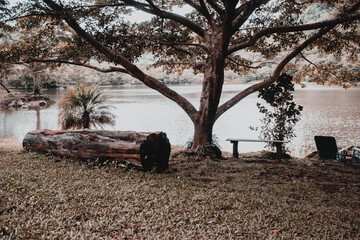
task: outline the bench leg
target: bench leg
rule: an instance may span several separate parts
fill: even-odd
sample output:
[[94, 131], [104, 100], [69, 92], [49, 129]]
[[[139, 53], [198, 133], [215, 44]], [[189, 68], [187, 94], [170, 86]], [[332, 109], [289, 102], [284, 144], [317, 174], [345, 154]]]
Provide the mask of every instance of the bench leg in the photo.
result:
[[282, 143], [276, 143], [276, 158], [277, 160], [281, 160], [282, 152]]
[[239, 157], [238, 150], [238, 141], [231, 141], [231, 142], [233, 145], [233, 156], [234, 158], [238, 158]]

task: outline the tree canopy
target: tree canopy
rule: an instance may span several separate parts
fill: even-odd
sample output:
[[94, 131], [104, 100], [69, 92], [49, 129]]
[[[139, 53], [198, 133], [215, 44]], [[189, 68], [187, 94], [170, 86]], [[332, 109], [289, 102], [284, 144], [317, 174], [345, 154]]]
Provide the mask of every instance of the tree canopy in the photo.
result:
[[[48, 67], [56, 67], [62, 64], [70, 64], [82, 66], [102, 72], [117, 72], [130, 75], [178, 104], [187, 114], [194, 124], [194, 148], [211, 142], [213, 125], [221, 115], [248, 95], [267, 87], [277, 80], [282, 72], [290, 73], [298, 81], [309, 77], [313, 80], [320, 83], [330, 82], [346, 87], [356, 84], [355, 80], [359, 79], [359, 72], [353, 71], [343, 62], [334, 63], [332, 58], [338, 56], [350, 63], [356, 64], [358, 60], [360, 39], [359, 34], [360, 4], [358, 0], [189, 0], [180, 1], [146, 0], [94, 0], [90, 1], [29, 0], [18, 3], [14, 8], [6, 7], [1, 9], [0, 23], [2, 34], [7, 33], [9, 38], [1, 41], [0, 63], [22, 63], [35, 62], [47, 64]], [[168, 72], [180, 71], [191, 68], [196, 74], [203, 74], [203, 87], [200, 99], [200, 108], [196, 108], [185, 98], [160, 81], [154, 76], [147, 74], [147, 69], [140, 69], [137, 65], [137, 61], [145, 53], [151, 53], [155, 60], [154, 66], [161, 66]], [[232, 70], [239, 74], [253, 73], [265, 67], [271, 67], [269, 77], [236, 94], [234, 97], [220, 105], [221, 94], [226, 70]], [[315, 5], [328, 9], [326, 14], [319, 19], [307, 21], [302, 17], [305, 11]], [[153, 16], [148, 22], [129, 22], [126, 17], [134, 10], [144, 12]], [[108, 67], [102, 68], [93, 61], [109, 63]], [[321, 54], [322, 58], [309, 58], [314, 53]], [[186, 14], [176, 13], [180, 9], [189, 9]]]

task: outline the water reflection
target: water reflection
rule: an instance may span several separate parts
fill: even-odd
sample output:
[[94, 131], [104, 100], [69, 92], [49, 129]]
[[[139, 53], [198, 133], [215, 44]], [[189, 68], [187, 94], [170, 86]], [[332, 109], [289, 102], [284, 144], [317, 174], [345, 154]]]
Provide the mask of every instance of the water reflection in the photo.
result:
[[27, 131], [29, 131], [41, 128], [41, 115], [40, 110], [36, 111], [37, 110], [22, 110], [15, 111], [7, 110], [0, 113], [0, 117], [1, 121], [0, 130], [1, 137], [14, 137], [21, 141]]
[[[359, 120], [360, 112], [360, 88], [347, 90], [317, 86], [312, 86], [304, 89], [298, 88], [295, 93], [295, 102], [304, 106], [302, 118], [296, 127], [297, 136], [290, 145], [293, 155], [303, 156], [313, 151], [315, 147], [313, 139], [314, 135], [328, 135], [335, 136], [339, 146], [360, 145], [360, 124]], [[105, 127], [110, 130], [159, 131], [165, 131], [173, 145], [184, 145], [188, 139], [192, 137], [193, 131], [193, 124], [180, 107], [153, 90], [145, 87], [117, 88], [105, 88], [106, 93], [109, 97], [109, 104], [114, 105], [113, 113], [117, 116], [115, 127]], [[232, 145], [224, 140], [229, 137], [250, 138], [257, 138], [259, 133], [249, 129], [250, 126], [260, 126], [260, 116], [256, 104], [259, 100], [255, 93], [246, 98], [219, 118], [214, 127], [214, 131], [223, 150], [232, 152]], [[27, 132], [37, 129], [59, 129], [57, 103], [48, 108], [42, 109], [11, 111], [7, 110], [0, 112], [0, 137], [14, 137], [21, 141]], [[199, 99], [201, 86], [174, 86], [172, 88], [187, 98], [195, 107], [199, 107]], [[221, 103], [227, 100], [246, 87], [248, 85], [225, 85]], [[239, 146], [239, 152], [259, 151], [265, 147], [263, 143], [244, 143]], [[64, 90], [52, 90], [47, 92], [50, 97], [58, 102], [64, 93]]]
[[[296, 128], [297, 135], [296, 142], [294, 141], [293, 145], [296, 143], [303, 147], [303, 152], [298, 154], [303, 155], [308, 153], [314, 149], [313, 144], [313, 139], [314, 135], [328, 135], [336, 137], [338, 145], [344, 147], [354, 145], [360, 145], [360, 123], [359, 119], [360, 113], [360, 93], [359, 89], [341, 90], [343, 89], [320, 89], [305, 89], [307, 90], [297, 91], [295, 96], [297, 102], [305, 107], [303, 111], [302, 118]], [[293, 146], [294, 150], [297, 146]]]

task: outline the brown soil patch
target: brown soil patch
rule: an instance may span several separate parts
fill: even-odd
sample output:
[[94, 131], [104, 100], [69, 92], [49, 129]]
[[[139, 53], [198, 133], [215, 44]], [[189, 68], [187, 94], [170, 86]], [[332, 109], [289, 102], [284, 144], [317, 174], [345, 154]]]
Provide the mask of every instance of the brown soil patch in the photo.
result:
[[6, 154], [19, 152], [22, 150], [22, 146], [20, 142], [16, 139], [2, 138], [0, 138], [0, 154]]

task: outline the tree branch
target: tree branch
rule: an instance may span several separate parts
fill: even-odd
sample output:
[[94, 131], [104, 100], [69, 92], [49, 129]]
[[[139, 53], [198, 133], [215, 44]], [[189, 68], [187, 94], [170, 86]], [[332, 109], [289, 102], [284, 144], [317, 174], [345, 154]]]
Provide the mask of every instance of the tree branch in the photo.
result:
[[70, 7], [69, 9], [73, 10], [87, 8], [91, 8], [96, 9], [108, 7], [123, 7], [127, 5], [125, 4], [92, 4], [90, 5], [81, 5], [74, 7]]
[[299, 54], [308, 46], [316, 40], [320, 38], [327, 33], [337, 25], [335, 24], [331, 25], [324, 28], [320, 30], [297, 47], [281, 61], [275, 69], [270, 79], [272, 79], [272, 82], [276, 80], [280, 75], [284, 67], [294, 58]]
[[264, 63], [262, 63], [256, 66], [253, 66], [242, 64], [238, 62], [229, 56], [226, 58], [235, 64], [235, 65], [247, 68], [254, 69], [258, 69], [262, 67], [260, 66]]
[[114, 62], [121, 65], [134, 77], [142, 82], [147, 86], [151, 88], [156, 90], [166, 97], [175, 102], [184, 110], [194, 122], [197, 117], [198, 113], [194, 106], [185, 98], [174, 91], [161, 82], [154, 78], [148, 75], [141, 71], [138, 67], [133, 64], [127, 59], [121, 55], [111, 50], [95, 39], [83, 29], [80, 26], [74, 18], [67, 13], [63, 13], [63, 8], [52, 0], [43, 0], [47, 5], [57, 13], [59, 12], [63, 14], [63, 20], [65, 20], [70, 27], [80, 36], [85, 40], [98, 51], [105, 55], [107, 57]]
[[[100, 8], [112, 7], [116, 7], [127, 6], [124, 4], [94, 4], [92, 5], [82, 5], [73, 7], [69, 7], [66, 9], [71, 10], [76, 10], [80, 9], [89, 8], [89, 11], [85, 11], [84, 9], [84, 12], [89, 13], [94, 10], [98, 10]], [[26, 15], [16, 16], [6, 20], [7, 21], [12, 21], [29, 17], [39, 16], [40, 17], [44, 17], [49, 16], [46, 14], [34, 12]], [[40, 9], [45, 10], [49, 10], [37, 3], [34, 5]]]
[[210, 25], [211, 25], [213, 29], [216, 25], [213, 18], [211, 16], [203, 0], [199, 0], [200, 4], [201, 5], [196, 4], [193, 0], [184, 0], [185, 2], [196, 10], [204, 16], [207, 20]]
[[333, 72], [326, 69], [322, 68], [316, 64], [314, 63], [304, 56], [302, 52], [300, 52], [301, 57], [310, 64], [316, 67], [316, 68], [321, 70], [322, 71], [329, 73], [335, 77], [338, 78], [338, 75], [337, 77], [336, 73]]
[[306, 40], [287, 55], [278, 65], [273, 72], [272, 76], [262, 82], [253, 85], [244, 90], [226, 102], [218, 108], [216, 115], [216, 119], [222, 115], [225, 112], [244, 98], [249, 95], [266, 87], [270, 85], [277, 80], [281, 73], [284, 67], [298, 54], [312, 43], [327, 33], [336, 26], [336, 23], [325, 28], [321, 29], [316, 33]]
[[264, 29], [261, 30], [256, 33], [248, 40], [240, 44], [229, 47], [228, 51], [228, 55], [242, 49], [255, 45], [256, 41], [262, 37], [268, 35], [270, 35], [276, 33], [294, 32], [301, 31], [313, 30], [325, 27], [330, 25], [343, 23], [345, 22], [354, 21], [360, 19], [360, 13], [353, 13], [355, 14], [351, 14], [333, 19], [314, 23], [294, 26], [281, 26], [271, 27]]
[[202, 67], [204, 66], [204, 62], [200, 61], [197, 61], [196, 56], [197, 58], [197, 53], [188, 51], [177, 47], [171, 44], [170, 45], [169, 43], [170, 47], [179, 52], [181, 52], [185, 54], [190, 56], [191, 60], [191, 62], [189, 63], [185, 63], [191, 65], [195, 68]]
[[127, 69], [116, 67], [111, 66], [108, 68], [102, 68], [92, 65], [83, 63], [67, 61], [62, 60], [50, 59], [28, 59], [28, 60], [21, 62], [14, 62], [14, 64], [22, 64], [34, 62], [43, 63], [65, 64], [84, 67], [100, 72], [105, 73], [116, 72], [120, 72], [122, 73], [131, 75], [131, 73], [126, 70]]
[[30, 13], [30, 14], [19, 16], [15, 16], [11, 18], [4, 20], [7, 21], [15, 21], [21, 19], [32, 17], [44, 17], [48, 16], [46, 14], [38, 13]]
[[267, 3], [269, 1], [262, 3], [264, 2], [254, 0], [245, 3], [242, 5], [236, 10], [236, 15], [239, 17], [236, 17], [232, 24], [233, 32], [234, 33], [239, 30], [239, 29], [248, 19], [255, 10], [260, 6]]
[[293, 3], [296, 5], [302, 5], [300, 6], [313, 3], [313, 0], [309, 0], [307, 1], [306, 1], [299, 3], [295, 1]]
[[215, 30], [217, 27], [216, 23], [214, 19], [209, 12], [205, 3], [204, 0], [198, 0], [200, 1], [200, 5], [202, 10], [204, 15], [208, 21], [212, 29]]
[[350, 8], [350, 9], [346, 12], [351, 13], [359, 9], [360, 7], [360, 2], [357, 2], [355, 5]]
[[188, 19], [180, 15], [170, 12], [162, 10], [155, 5], [152, 0], [145, 0], [150, 4], [148, 5], [137, 2], [133, 0], [123, 0], [123, 2], [141, 11], [163, 18], [172, 20], [182, 25], [187, 27], [200, 36], [203, 37], [205, 36], [205, 32], [200, 26]]
[[185, 54], [188, 55], [192, 56], [194, 54], [192, 53], [191, 52], [181, 48], [179, 48], [174, 45], [170, 45], [170, 47], [177, 51]]
[[317, 68], [322, 69], [319, 67], [314, 63], [304, 56], [302, 52], [300, 52], [301, 57], [306, 61], [312, 65], [313, 65]]
[[221, 17], [222, 16], [225, 14], [225, 10], [218, 5], [217, 1], [211, 0], [207, 0], [207, 1]]
[[161, 42], [160, 44], [166, 45], [170, 45], [171, 47], [171, 45], [184, 46], [191, 46], [200, 47], [204, 49], [205, 50], [207, 50], [207, 48], [203, 45], [195, 43], [177, 42], [168, 43], [166, 42]]
[[11, 93], [9, 89], [2, 83], [2, 80], [0, 80], [0, 86], [2, 86], [5, 90], [7, 93]]

